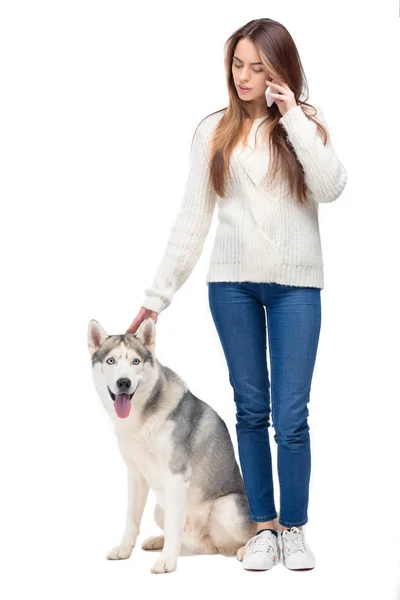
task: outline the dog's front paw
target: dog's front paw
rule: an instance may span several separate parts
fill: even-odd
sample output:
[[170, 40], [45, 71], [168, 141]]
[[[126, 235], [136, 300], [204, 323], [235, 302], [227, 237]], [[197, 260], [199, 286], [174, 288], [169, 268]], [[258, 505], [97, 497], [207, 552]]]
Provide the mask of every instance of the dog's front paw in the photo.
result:
[[171, 572], [175, 570], [177, 566], [177, 561], [176, 559], [172, 559], [160, 557], [154, 564], [150, 571], [153, 573], [164, 573]]
[[132, 552], [134, 546], [129, 545], [120, 545], [113, 548], [107, 553], [106, 557], [108, 560], [112, 560], [125, 559], [129, 558]]

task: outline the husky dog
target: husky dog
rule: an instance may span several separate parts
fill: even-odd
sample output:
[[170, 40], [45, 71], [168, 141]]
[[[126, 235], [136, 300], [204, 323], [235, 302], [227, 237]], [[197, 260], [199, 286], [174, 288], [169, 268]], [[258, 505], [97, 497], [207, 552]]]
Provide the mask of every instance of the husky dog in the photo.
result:
[[241, 560], [244, 545], [256, 534], [257, 523], [250, 520], [248, 499], [231, 440], [226, 424], [212, 407], [191, 393], [184, 381], [171, 369], [161, 364], [155, 356], [155, 324], [152, 318], [146, 318], [135, 334], [108, 335], [95, 319], [90, 322], [88, 332], [88, 344], [92, 362], [93, 381], [103, 403], [113, 422], [119, 448], [128, 470], [128, 506], [125, 531], [119, 544], [107, 554], [107, 559], [125, 559], [130, 557], [140, 531], [140, 524], [149, 489], [154, 490], [157, 499], [154, 516], [156, 522], [165, 534], [149, 538], [142, 545], [143, 550], [162, 550], [150, 572], [157, 573], [174, 572], [182, 546], [191, 553], [235, 555]]

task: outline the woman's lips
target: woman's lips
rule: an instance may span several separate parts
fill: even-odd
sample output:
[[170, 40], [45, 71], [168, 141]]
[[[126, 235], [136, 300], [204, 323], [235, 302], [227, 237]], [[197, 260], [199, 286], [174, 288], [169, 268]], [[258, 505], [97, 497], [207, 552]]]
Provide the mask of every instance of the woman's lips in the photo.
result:
[[238, 88], [239, 86], [240, 91], [244, 92], [244, 93], [252, 90], [250, 89], [252, 88], [245, 88], [239, 85]]

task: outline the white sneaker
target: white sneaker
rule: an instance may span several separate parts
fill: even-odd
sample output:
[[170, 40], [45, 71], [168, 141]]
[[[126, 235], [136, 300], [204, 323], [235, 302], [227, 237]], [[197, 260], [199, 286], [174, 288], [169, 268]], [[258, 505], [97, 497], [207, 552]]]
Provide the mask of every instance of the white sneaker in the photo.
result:
[[242, 563], [243, 569], [266, 570], [270, 569], [279, 562], [280, 550], [277, 536], [270, 531], [262, 531], [262, 532], [254, 536], [246, 543]]
[[282, 560], [283, 564], [289, 569], [294, 570], [304, 570], [313, 569], [315, 566], [315, 557], [307, 545], [305, 539], [303, 531], [296, 527], [293, 527], [289, 530], [285, 530], [281, 532]]

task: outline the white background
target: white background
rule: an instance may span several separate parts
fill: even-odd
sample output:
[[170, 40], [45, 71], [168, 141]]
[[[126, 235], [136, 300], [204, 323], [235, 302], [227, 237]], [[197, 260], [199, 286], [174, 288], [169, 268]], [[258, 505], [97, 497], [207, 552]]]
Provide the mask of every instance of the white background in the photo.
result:
[[[2, 307], [1, 530], [1, 587], [7, 600], [37, 595], [44, 599], [160, 596], [179, 598], [275, 596], [283, 599], [392, 598], [399, 597], [400, 560], [398, 472], [399, 372], [398, 266], [399, 252], [399, 19], [397, 2], [336, 1], [332, 2], [148, 2], [68, 0], [24, 2], [2, 1], [0, 17], [1, 71], [1, 202]], [[139, 310], [144, 290], [152, 281], [183, 194], [192, 135], [201, 118], [228, 105], [222, 51], [229, 34], [250, 20], [267, 16], [285, 24], [297, 44], [309, 84], [309, 102], [323, 107], [337, 153], [348, 171], [347, 187], [337, 202], [319, 207], [326, 285], [322, 293], [322, 329], [309, 406], [313, 459], [307, 539], [318, 559], [315, 571], [294, 573], [279, 565], [269, 572], [245, 572], [238, 561], [220, 556], [180, 557], [176, 572], [159, 576], [149, 573], [158, 553], [144, 553], [139, 545], [159, 530], [153, 521], [154, 495], [150, 495], [136, 549], [128, 561], [107, 561], [104, 554], [121, 539], [125, 521], [126, 495], [125, 469], [111, 424], [92, 383], [86, 335], [90, 319], [96, 318], [109, 334], [125, 332]], [[233, 395], [223, 354], [209, 311], [205, 275], [217, 221], [216, 213], [200, 261], [157, 324], [156, 357], [184, 377], [193, 393], [211, 404], [227, 422], [237, 452]]]

